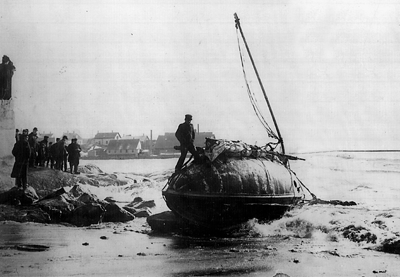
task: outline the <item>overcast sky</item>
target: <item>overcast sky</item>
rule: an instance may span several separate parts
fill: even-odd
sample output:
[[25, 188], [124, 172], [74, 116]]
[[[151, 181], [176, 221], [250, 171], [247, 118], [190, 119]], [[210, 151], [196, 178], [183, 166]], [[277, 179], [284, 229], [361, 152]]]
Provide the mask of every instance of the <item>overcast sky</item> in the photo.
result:
[[[66, 131], [78, 130], [83, 137], [91, 137], [97, 132], [117, 131], [123, 134], [140, 135], [153, 133], [153, 139], [166, 132], [174, 132], [186, 113], [193, 114], [193, 124], [202, 131], [212, 131], [218, 138], [239, 139], [251, 144], [256, 142], [261, 145], [269, 139], [254, 113], [248, 98], [240, 62], [233, 14], [237, 12], [285, 142], [288, 152], [339, 149], [399, 149], [400, 51], [400, 1], [252, 1], [155, 1], [43, 0], [35, 1], [1, 0], [0, 5], [0, 55], [8, 55], [17, 68], [13, 78], [13, 92], [17, 129], [38, 127], [40, 131], [52, 131], [57, 136]], [[252, 89], [260, 89], [247, 59], [247, 71]], [[259, 105], [266, 105], [260, 97]]]

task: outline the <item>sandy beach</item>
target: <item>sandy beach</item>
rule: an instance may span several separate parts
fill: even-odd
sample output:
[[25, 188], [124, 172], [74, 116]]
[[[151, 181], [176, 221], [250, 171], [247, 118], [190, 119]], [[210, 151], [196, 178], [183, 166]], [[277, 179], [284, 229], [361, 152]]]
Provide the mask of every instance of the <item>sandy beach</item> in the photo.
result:
[[[197, 238], [181, 236], [160, 236], [147, 234], [143, 227], [126, 224], [107, 226], [98, 226], [98, 228], [78, 228], [27, 223], [18, 223], [8, 222], [1, 225], [1, 276], [8, 276], [274, 276], [278, 273], [283, 273], [289, 276], [398, 276], [400, 256], [346, 246], [339, 243], [289, 237], [243, 238]], [[49, 247], [48, 251], [34, 252], [19, 250], [14, 246], [27, 244], [44, 245]]]

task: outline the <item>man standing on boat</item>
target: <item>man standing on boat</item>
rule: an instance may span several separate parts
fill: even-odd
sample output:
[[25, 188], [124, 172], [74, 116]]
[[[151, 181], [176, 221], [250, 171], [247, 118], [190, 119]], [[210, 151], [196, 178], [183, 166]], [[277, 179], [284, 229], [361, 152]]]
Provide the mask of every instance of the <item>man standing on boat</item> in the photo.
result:
[[194, 156], [194, 160], [197, 161], [199, 160], [199, 156], [195, 148], [194, 143], [195, 135], [195, 131], [192, 124], [191, 123], [192, 119], [192, 115], [186, 113], [185, 118], [185, 122], [180, 124], [175, 134], [176, 137], [180, 143], [180, 147], [181, 155], [177, 163], [175, 168], [175, 172], [179, 171], [182, 167], [183, 165], [188, 151]]

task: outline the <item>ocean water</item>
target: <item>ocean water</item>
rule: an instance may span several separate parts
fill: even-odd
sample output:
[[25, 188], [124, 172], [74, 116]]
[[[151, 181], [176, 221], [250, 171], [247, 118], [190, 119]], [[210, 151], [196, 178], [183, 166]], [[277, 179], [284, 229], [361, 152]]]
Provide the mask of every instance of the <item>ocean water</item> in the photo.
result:
[[[346, 206], [323, 204], [312, 205], [306, 204], [295, 208], [285, 214], [283, 218], [272, 222], [262, 223], [255, 220], [249, 221], [248, 225], [252, 230], [252, 234], [260, 237], [275, 236], [281, 236], [298, 237], [324, 241], [332, 241], [369, 248], [379, 248], [386, 240], [400, 240], [400, 152], [327, 152], [319, 153], [296, 154], [306, 161], [291, 161], [291, 168], [308, 189], [320, 199], [329, 200], [354, 201], [357, 206]], [[161, 190], [165, 186], [167, 179], [172, 173], [177, 159], [97, 160], [82, 160], [80, 165], [94, 164], [100, 167], [104, 172], [116, 174], [120, 179], [128, 180], [126, 184], [122, 186], [97, 187], [87, 186], [90, 190], [101, 198], [111, 196], [122, 202], [130, 202], [134, 197], [139, 196], [146, 200], [155, 200], [156, 206], [153, 212], [161, 212], [168, 209], [161, 195]], [[308, 194], [307, 199], [312, 199]]]

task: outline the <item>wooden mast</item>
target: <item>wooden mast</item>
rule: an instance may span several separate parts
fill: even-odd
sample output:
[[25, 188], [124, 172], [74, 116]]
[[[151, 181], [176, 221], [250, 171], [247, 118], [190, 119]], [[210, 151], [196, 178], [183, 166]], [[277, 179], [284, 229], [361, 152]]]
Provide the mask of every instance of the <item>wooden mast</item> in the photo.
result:
[[285, 154], [285, 151], [283, 139], [281, 135], [274, 115], [272, 109], [261, 80], [259, 76], [258, 72], [248, 46], [245, 38], [240, 24], [240, 20], [237, 15], [236, 12], [234, 15], [236, 26], [239, 30], [243, 39], [252, 64], [263, 93], [264, 97], [266, 101], [272, 117], [274, 124], [276, 130], [279, 138], [279, 143], [281, 144], [282, 150], [282, 154]]

